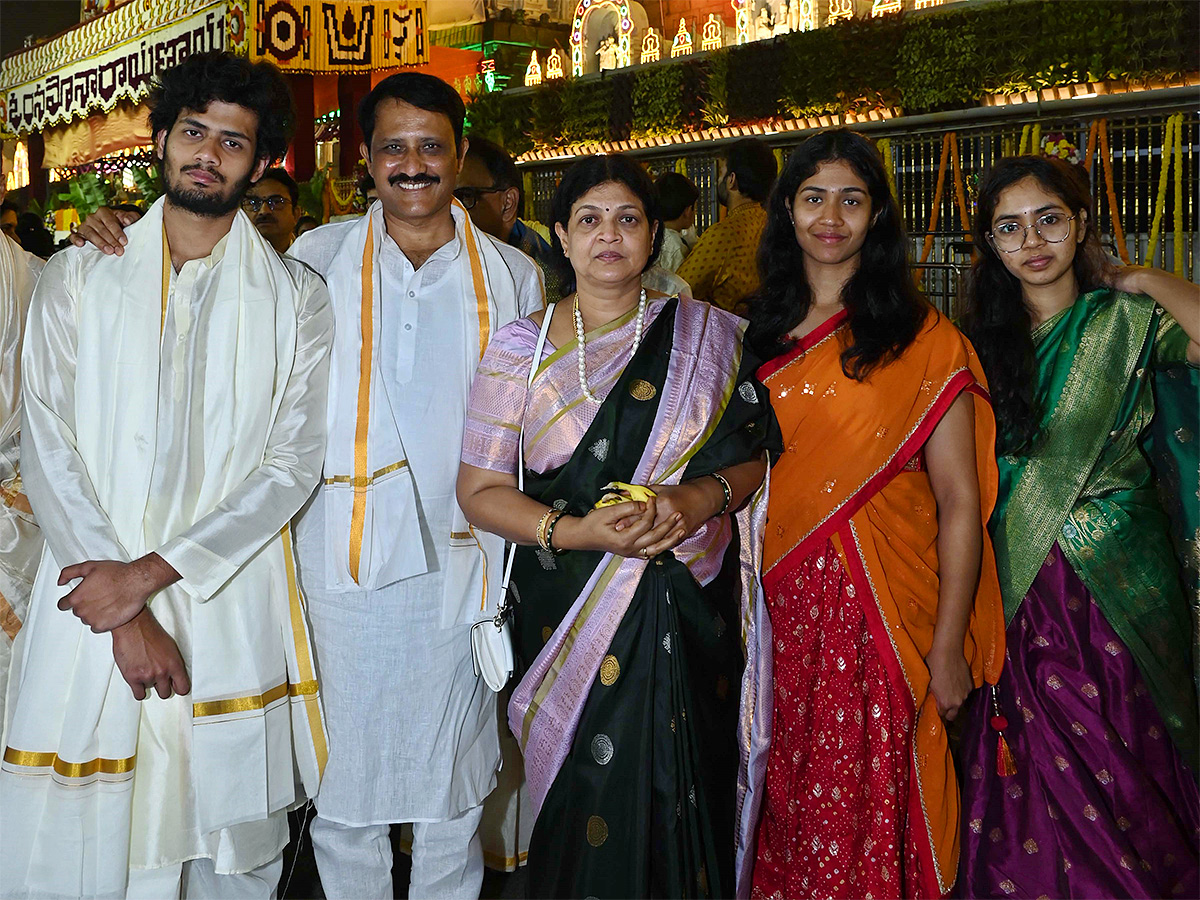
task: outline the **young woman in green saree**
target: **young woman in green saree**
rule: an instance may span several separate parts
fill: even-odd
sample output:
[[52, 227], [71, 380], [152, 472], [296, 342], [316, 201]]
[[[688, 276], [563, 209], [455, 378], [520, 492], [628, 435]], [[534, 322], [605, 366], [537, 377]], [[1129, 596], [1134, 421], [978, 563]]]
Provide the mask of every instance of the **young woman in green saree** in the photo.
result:
[[[1177, 456], [1194, 437], [1161, 421], [1169, 411], [1156, 406], [1155, 379], [1168, 370], [1191, 383], [1192, 417], [1196, 405], [1195, 369], [1200, 322], [1200, 289], [1160, 271], [1112, 267], [1098, 245], [1086, 178], [1058, 160], [1019, 156], [999, 163], [981, 180], [975, 230], [979, 255], [970, 285], [964, 327], [983, 361], [997, 417], [1000, 491], [991, 527], [1008, 625], [1006, 663], [996, 690], [976, 703], [963, 736], [964, 829], [959, 889], [965, 897], [1198, 897], [1197, 713], [1190, 614], [1146, 440], [1152, 432], [1177, 442]], [[1189, 503], [1194, 510], [1196, 457], [1191, 443]]]
[[[742, 344], [743, 320], [690, 298], [650, 296], [640, 278], [653, 259], [662, 234], [651, 182], [638, 164], [618, 154], [579, 160], [566, 172], [553, 200], [554, 249], [571, 263], [577, 290], [543, 315], [522, 319], [496, 331], [482, 360], [470, 398], [458, 497], [470, 522], [519, 544], [510, 587], [515, 604], [514, 640], [520, 677], [509, 706], [509, 725], [521, 746], [535, 819], [527, 866], [532, 897], [723, 897], [733, 893], [734, 827], [739, 750], [739, 701], [754, 685], [761, 654], [753, 607], [765, 506], [761, 491], [769, 456], [783, 449], [767, 392], [753, 377], [759, 363]], [[619, 505], [594, 508], [615, 481], [636, 485]], [[519, 443], [524, 448], [524, 491], [518, 490]]]

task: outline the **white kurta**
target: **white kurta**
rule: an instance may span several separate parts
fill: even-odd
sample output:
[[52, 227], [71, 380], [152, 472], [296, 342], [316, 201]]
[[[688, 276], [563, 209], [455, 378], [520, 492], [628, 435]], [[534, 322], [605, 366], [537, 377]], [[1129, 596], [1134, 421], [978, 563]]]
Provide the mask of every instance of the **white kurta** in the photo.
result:
[[20, 351], [25, 318], [34, 287], [45, 263], [39, 258], [27, 252], [5, 235], [0, 235], [0, 731], [3, 727], [4, 701], [13, 642], [26, 613], [31, 588], [43, 542], [23, 491], [19, 468]]
[[[104, 372], [120, 397], [122, 378], [145, 378], [144, 368], [129, 368], [144, 350], [129, 345], [128, 333], [102, 323], [148, 298], [129, 289], [144, 283], [157, 330], [161, 272], [128, 273], [139, 261], [127, 251], [124, 267], [89, 249], [63, 251], [46, 267], [30, 316], [24, 361], [26, 429], [23, 456], [26, 483], [48, 545], [37, 583], [55, 579], [58, 567], [88, 559], [126, 559], [154, 549], [179, 572], [183, 580], [152, 597], [149, 608], [178, 645], [193, 682], [192, 695], [161, 700], [153, 694], [139, 706], [127, 867], [160, 867], [206, 856], [220, 873], [251, 871], [275, 858], [289, 839], [284, 809], [297, 799], [297, 770], [310, 774], [303, 743], [320, 758], [325, 749], [314, 685], [296, 674], [296, 653], [307, 660], [309, 649], [294, 591], [288, 615], [289, 543], [280, 531], [316, 483], [325, 447], [325, 404], [332, 322], [325, 286], [312, 272], [289, 260], [285, 267], [241, 213], [209, 257], [188, 262], [171, 279], [157, 352], [157, 389], [129, 386], [132, 407], [156, 393], [152, 424], [144, 429], [115, 415], [110, 432], [93, 420], [109, 395]], [[9, 766], [8, 750], [43, 751], [54, 733], [37, 709], [57, 654], [78, 652], [65, 662], [94, 657], [111, 643], [53, 605], [65, 589], [37, 591], [29, 622], [17, 642], [3, 784], [8, 804], [47, 784], [34, 761]], [[5, 877], [47, 879], [31, 890], [49, 893], [80, 864], [86, 886], [94, 855], [114, 857], [90, 893], [108, 893], [122, 864], [123, 834], [91, 834], [97, 822], [79, 831], [87, 848], [79, 861], [66, 854], [60, 873], [52, 876], [54, 835], [42, 833]], [[118, 509], [147, 474], [148, 491], [140, 528], [121, 530]], [[130, 249], [150, 255], [161, 238], [161, 214], [155, 210], [138, 224], [149, 233], [132, 237]], [[98, 715], [132, 701], [107, 649], [111, 680]], [[67, 719], [62, 744], [88, 741], [88, 722]], [[83, 692], [78, 668], [61, 678], [71, 696]], [[105, 791], [101, 780], [79, 785], [78, 798]], [[111, 473], [95, 467], [111, 443]], [[126, 273], [125, 292], [104, 286]], [[120, 442], [131, 441], [149, 473]], [[96, 356], [108, 328], [114, 344]], [[245, 268], [228, 259], [235, 245]], [[5, 831], [16, 808], [5, 805]], [[60, 828], [43, 819], [39, 831]]]
[[[321, 817], [349, 825], [444, 821], [481, 802], [493, 788], [500, 757], [496, 697], [473, 672], [468, 626], [442, 628], [445, 577], [465, 408], [460, 373], [468, 369], [463, 343], [464, 315], [474, 315], [475, 297], [459, 256], [466, 251], [456, 236], [416, 270], [391, 239], [383, 240], [379, 262], [382, 279], [380, 364], [416, 486], [418, 515], [429, 571], [373, 591], [333, 592], [325, 589], [326, 530], [321, 492], [309, 504], [296, 526], [301, 584], [308, 600], [329, 732], [330, 756], [316, 804]], [[289, 252], [324, 274], [352, 222], [315, 229], [296, 242]], [[517, 249], [492, 241], [516, 278], [521, 316], [541, 307], [543, 297], [536, 265]]]

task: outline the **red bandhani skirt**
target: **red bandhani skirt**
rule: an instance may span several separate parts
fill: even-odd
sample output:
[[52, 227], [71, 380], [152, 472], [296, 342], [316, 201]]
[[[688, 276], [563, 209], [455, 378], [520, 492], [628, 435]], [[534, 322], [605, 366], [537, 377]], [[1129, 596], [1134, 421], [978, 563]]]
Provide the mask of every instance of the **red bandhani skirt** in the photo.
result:
[[797, 563], [767, 596], [774, 635], [774, 722], [766, 778], [765, 808], [759, 828], [752, 891], [752, 900], [778, 900], [796, 898], [872, 898], [917, 896], [920, 885], [918, 853], [908, 827], [909, 780], [911, 776], [911, 721], [901, 697], [894, 693], [885, 667], [870, 635], [861, 602], [832, 542]]

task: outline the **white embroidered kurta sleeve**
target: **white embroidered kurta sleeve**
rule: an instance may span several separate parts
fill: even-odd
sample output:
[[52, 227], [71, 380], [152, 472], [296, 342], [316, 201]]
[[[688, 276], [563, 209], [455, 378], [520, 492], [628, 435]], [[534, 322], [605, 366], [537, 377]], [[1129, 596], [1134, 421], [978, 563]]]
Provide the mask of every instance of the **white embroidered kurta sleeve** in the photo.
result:
[[208, 514], [155, 550], [181, 575], [185, 587], [200, 601], [208, 600], [252, 556], [290, 520], [316, 488], [322, 468], [326, 441], [326, 411], [330, 346], [333, 332], [333, 319], [325, 283], [305, 267], [293, 263], [288, 266], [299, 278], [302, 286], [297, 314], [297, 343], [294, 368], [283, 392], [280, 407], [266, 446], [262, 464]]
[[21, 469], [26, 493], [55, 559], [64, 567], [90, 560], [129, 560], [129, 556], [97, 498], [85, 466], [77, 450], [75, 435], [76, 308], [79, 254], [58, 253], [47, 264], [35, 289], [27, 319], [22, 362], [23, 424], [21, 446]]

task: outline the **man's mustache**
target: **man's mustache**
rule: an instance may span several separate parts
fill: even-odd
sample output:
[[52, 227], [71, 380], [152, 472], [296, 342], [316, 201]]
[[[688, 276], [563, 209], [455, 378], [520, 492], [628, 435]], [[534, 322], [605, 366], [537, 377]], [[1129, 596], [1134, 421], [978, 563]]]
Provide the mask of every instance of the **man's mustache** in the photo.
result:
[[187, 165], [180, 168], [180, 174], [195, 170], [201, 170], [215, 179], [220, 183], [225, 183], [226, 178], [213, 169], [209, 169], [200, 164]]
[[398, 173], [389, 177], [388, 181], [391, 186], [400, 183], [431, 184], [440, 183], [441, 178], [425, 174], [420, 174], [413, 176], [409, 176], [403, 173]]

